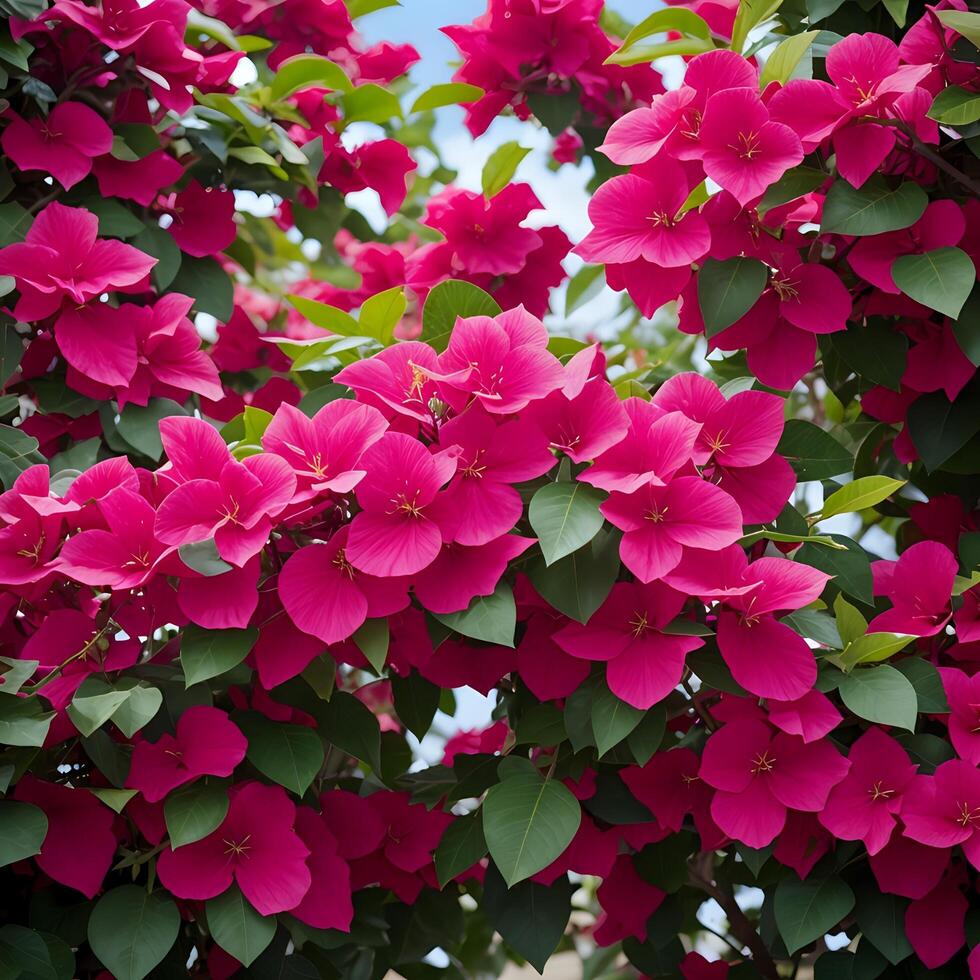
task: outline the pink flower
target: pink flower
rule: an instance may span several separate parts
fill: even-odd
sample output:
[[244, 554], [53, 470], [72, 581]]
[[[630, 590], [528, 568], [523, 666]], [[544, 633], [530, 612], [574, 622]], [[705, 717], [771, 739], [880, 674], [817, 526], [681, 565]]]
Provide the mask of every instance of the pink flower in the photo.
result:
[[841, 714], [826, 695], [814, 689], [809, 691], [801, 697], [790, 701], [782, 701], [769, 699], [767, 704], [770, 722], [782, 731], [799, 736], [806, 742], [818, 740], [831, 732], [842, 720]]
[[849, 753], [850, 768], [845, 778], [833, 788], [823, 809], [818, 815], [820, 822], [837, 837], [847, 840], [863, 840], [869, 854], [878, 854], [890, 839], [903, 803], [903, 795], [915, 778], [917, 769], [901, 746], [878, 728], [870, 728], [854, 742]]
[[140, 741], [135, 744], [127, 786], [139, 790], [147, 801], [155, 802], [164, 798], [173, 790], [202, 776], [230, 776], [245, 756], [247, 742], [238, 727], [231, 722], [225, 712], [209, 706], [197, 705], [184, 710], [177, 722], [175, 735], [165, 734], [156, 742]]
[[620, 854], [616, 859], [613, 869], [597, 890], [596, 896], [602, 909], [602, 914], [595, 925], [594, 938], [598, 946], [608, 946], [631, 935], [641, 940], [646, 938], [646, 923], [649, 918], [664, 901], [666, 894], [659, 888], [644, 881], [636, 871], [632, 856], [628, 854]]
[[566, 697], [579, 687], [590, 674], [589, 662], [569, 655], [556, 641], [554, 634], [563, 627], [563, 620], [557, 620], [546, 614], [536, 614], [531, 617], [517, 648], [517, 669], [521, 679], [535, 697], [542, 702]]
[[710, 247], [710, 231], [706, 221], [696, 208], [678, 215], [691, 190], [687, 175], [678, 163], [667, 159], [655, 161], [645, 166], [641, 172], [613, 177], [599, 188], [589, 203], [588, 212], [594, 228], [573, 251], [587, 262], [628, 263], [641, 258], [662, 267], [686, 266], [702, 258]]
[[549, 471], [555, 462], [544, 433], [533, 423], [518, 419], [500, 424], [477, 402], [460, 415], [444, 424], [439, 431], [439, 445], [447, 449], [454, 447], [458, 452], [456, 473], [439, 500], [438, 519], [445, 540], [468, 546], [483, 545], [505, 534], [517, 524], [523, 512], [523, 502], [514, 484], [534, 479]]
[[311, 418], [289, 404], [281, 404], [262, 437], [264, 450], [282, 457], [293, 468], [302, 495], [311, 496], [327, 492], [348, 494], [364, 476], [366, 471], [358, 468], [358, 461], [366, 449], [377, 441], [388, 427], [387, 421], [376, 408], [344, 399], [337, 399], [328, 403]]
[[38, 806], [45, 814], [48, 824], [40, 852], [35, 859], [39, 868], [56, 881], [80, 892], [91, 899], [98, 893], [109, 870], [117, 847], [116, 837], [113, 832], [114, 813], [86, 789], [45, 782], [26, 772], [18, 781], [13, 794], [15, 799]]
[[497, 415], [519, 412], [534, 400], [543, 398], [563, 386], [564, 378], [561, 363], [547, 350], [548, 334], [542, 322], [519, 306], [493, 318], [480, 316], [457, 319], [446, 350], [439, 356], [443, 396], [458, 412], [464, 408], [470, 396], [479, 401], [487, 412]]
[[960, 759], [953, 759], [939, 765], [932, 776], [919, 776], [906, 791], [901, 813], [906, 835], [914, 840], [933, 848], [942, 848], [961, 845], [968, 861], [976, 868], [980, 869], [980, 838], [976, 835], [980, 827], [980, 773], [975, 766]]
[[319, 929], [335, 929], [348, 932], [354, 915], [350, 882], [350, 868], [339, 852], [339, 844], [324, 818], [309, 807], [301, 806], [296, 811], [295, 831], [310, 852], [306, 862], [310, 871], [311, 883], [301, 902], [289, 911], [302, 922]]
[[869, 624], [869, 632], [892, 632], [917, 636], [932, 636], [943, 630], [951, 615], [950, 599], [959, 564], [948, 548], [938, 542], [924, 541], [911, 546], [895, 561], [879, 560], [872, 564], [875, 595], [886, 595], [892, 601], [892, 608], [876, 616]]
[[664, 412], [660, 407], [638, 398], [631, 398], [622, 403], [629, 420], [629, 428], [625, 435], [596, 457], [593, 464], [578, 476], [584, 482], [604, 490], [630, 493], [650, 484], [661, 487], [672, 478], [676, 472], [693, 459], [695, 445], [701, 426], [679, 412]]
[[571, 622], [554, 634], [554, 642], [569, 654], [581, 659], [605, 661], [607, 682], [610, 690], [622, 700], [638, 708], [647, 709], [665, 698], [680, 683], [686, 654], [704, 644], [698, 637], [665, 634], [662, 629], [678, 615], [684, 603], [684, 596], [662, 583], [654, 582], [648, 585], [620, 583], [614, 585], [609, 597], [585, 625]]
[[728, 977], [730, 966], [727, 962], [720, 960], [710, 962], [699, 953], [691, 952], [686, 955], [679, 965], [679, 969], [684, 980], [724, 980]]
[[676, 477], [664, 486], [648, 485], [632, 493], [614, 492], [600, 507], [601, 512], [612, 524], [625, 532], [619, 549], [624, 563], [641, 582], [648, 582], [663, 577], [676, 567], [688, 549], [720, 549], [732, 544], [742, 535], [742, 517], [736, 502], [721, 489], [697, 477]]
[[159, 192], [175, 183], [183, 175], [183, 166], [161, 148], [137, 160], [119, 160], [107, 154], [94, 162], [94, 174], [103, 197], [117, 197], [133, 201], [148, 208], [155, 200]]
[[155, 534], [164, 543], [178, 546], [213, 538], [222, 558], [239, 568], [265, 546], [272, 528], [272, 518], [278, 515], [292, 499], [296, 485], [295, 476], [285, 461], [271, 454], [252, 455], [240, 463], [232, 457], [211, 426], [202, 420], [185, 418], [161, 429], [168, 454], [179, 472], [184, 458], [190, 455], [191, 465], [200, 465], [192, 455], [196, 447], [207, 445], [209, 454], [202, 475], [195, 474], [166, 496], [156, 514]]
[[950, 708], [950, 715], [948, 721], [949, 737], [959, 757], [972, 765], [980, 765], [980, 674], [969, 675], [955, 667], [940, 667], [939, 671]]
[[812, 688], [816, 678], [816, 663], [812, 652], [804, 639], [789, 627], [777, 621], [775, 613], [782, 610], [797, 610], [817, 599], [831, 576], [805, 565], [779, 558], [762, 558], [744, 567], [741, 584], [753, 584], [750, 590], [726, 597], [718, 615], [717, 633], [718, 647], [733, 676], [744, 688], [757, 696], [787, 701], [803, 697]]
[[711, 804], [711, 813], [718, 826], [733, 838], [751, 847], [760, 848], [772, 843], [784, 828], [788, 809], [817, 813], [825, 806], [830, 790], [846, 776], [849, 762], [827, 741], [805, 743], [795, 736], [779, 733], [775, 735], [764, 722], [746, 719], [730, 722], [711, 735], [705, 746], [700, 771], [701, 778], [717, 790]]
[[452, 476], [456, 468], [455, 454], [447, 451], [434, 455], [415, 439], [400, 433], [388, 432], [364, 453], [361, 462], [367, 474], [356, 488], [357, 499], [362, 509], [353, 519], [346, 549], [347, 558], [355, 568], [370, 575], [383, 576], [411, 575], [420, 571], [437, 557], [443, 541], [442, 532], [429, 513], [439, 491]]
[[694, 751], [688, 748], [676, 748], [654, 754], [644, 767], [626, 767], [620, 774], [632, 794], [651, 811], [660, 825], [674, 832], [681, 830], [686, 816], [692, 814], [706, 847], [711, 834], [705, 833], [710, 801], [713, 794], [711, 789], [699, 776], [700, 759]]
[[965, 921], [969, 906], [967, 899], [952, 880], [948, 879], [942, 882], [927, 895], [911, 904], [905, 911], [905, 932], [918, 957], [929, 970], [937, 969], [950, 960], [966, 943]]
[[703, 165], [708, 176], [737, 199], [744, 206], [759, 196], [788, 170], [801, 162], [804, 154], [799, 138], [791, 128], [781, 123], [771, 121], [767, 108], [755, 92], [747, 88], [736, 88], [716, 93], [708, 100], [699, 133]]
[[92, 171], [93, 159], [109, 152], [113, 141], [112, 131], [100, 115], [87, 106], [80, 103], [68, 101], [55, 105], [47, 117], [35, 117], [27, 121], [10, 110], [6, 115], [12, 120], [4, 131], [0, 144], [5, 152], [20, 170], [39, 170], [51, 174], [67, 191]]
[[162, 885], [179, 898], [205, 900], [221, 894], [235, 881], [250, 904], [262, 915], [271, 915], [291, 909], [300, 903], [310, 887], [311, 875], [306, 863], [309, 850], [295, 831], [296, 808], [281, 787], [249, 782], [237, 786], [232, 795], [227, 815], [219, 827], [207, 837], [176, 849], [164, 849], [158, 859], [158, 872]]
[[222, 251], [234, 241], [237, 231], [234, 219], [235, 201], [233, 192], [222, 188], [205, 188], [193, 179], [181, 192], [170, 196], [166, 204], [166, 211], [174, 218], [168, 229], [178, 246], [187, 254], [198, 257], [208, 256]]
[[154, 535], [155, 510], [142, 496], [124, 487], [120, 487], [99, 500], [98, 507], [109, 529], [91, 529], [72, 536], [64, 544], [56, 562], [57, 569], [63, 574], [88, 585], [127, 589], [144, 584], [157, 572], [159, 564], [175, 550], [162, 544]]
[[435, 560], [415, 576], [414, 591], [420, 603], [428, 610], [438, 613], [450, 613], [465, 609], [476, 596], [487, 596], [493, 592], [510, 563], [535, 543], [537, 539], [508, 534], [504, 534], [494, 539], [474, 546], [465, 546], [458, 543], [445, 543]]
[[279, 576], [279, 594], [288, 615], [299, 629], [329, 644], [337, 643], [350, 637], [367, 619], [392, 615], [408, 606], [408, 583], [402, 579], [365, 574], [351, 564], [346, 554], [350, 530], [345, 526], [335, 533], [328, 543], [309, 545], [294, 553], [286, 562]]
[[391, 217], [399, 210], [406, 196], [409, 174], [416, 170], [417, 166], [405, 145], [393, 139], [382, 139], [363, 144], [350, 151], [338, 144], [329, 152], [318, 176], [320, 183], [328, 183], [345, 194], [371, 188], [377, 192], [386, 214]]

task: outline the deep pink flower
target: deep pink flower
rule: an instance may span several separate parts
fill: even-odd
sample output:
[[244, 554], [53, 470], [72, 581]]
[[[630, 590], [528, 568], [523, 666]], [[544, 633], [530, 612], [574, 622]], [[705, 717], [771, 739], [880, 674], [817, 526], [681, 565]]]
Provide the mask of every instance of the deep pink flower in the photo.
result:
[[717, 790], [711, 803], [711, 813], [718, 826], [736, 840], [755, 848], [766, 847], [779, 835], [785, 824], [788, 809], [817, 813], [825, 806], [830, 790], [846, 776], [850, 764], [829, 741], [806, 743], [798, 737], [781, 733], [774, 736], [770, 727], [763, 722], [746, 719], [729, 722], [710, 737], [705, 745], [700, 772], [701, 778]]
[[872, 563], [875, 595], [886, 595], [892, 603], [892, 608], [876, 616], [869, 624], [869, 632], [891, 632], [920, 636], [932, 636], [942, 631], [951, 616], [950, 600], [958, 565], [956, 558], [944, 545], [930, 541], [923, 541], [911, 546], [895, 561], [882, 560]]
[[168, 229], [178, 246], [187, 254], [198, 257], [208, 256], [222, 251], [234, 241], [237, 231], [234, 219], [235, 201], [233, 192], [222, 188], [205, 188], [193, 179], [181, 192], [170, 196], [166, 203], [166, 211], [174, 218]]
[[118, 844], [112, 829], [115, 817], [112, 811], [87, 790], [42, 781], [29, 772], [18, 780], [13, 794], [16, 799], [39, 807], [47, 817], [48, 827], [39, 853], [35, 859], [39, 868], [54, 880], [78, 891], [91, 899], [98, 893], [110, 868]]
[[20, 170], [39, 170], [50, 174], [67, 190], [86, 177], [92, 168], [94, 158], [110, 152], [113, 139], [112, 131], [100, 115], [84, 104], [68, 101], [55, 105], [46, 118], [38, 117], [26, 120], [10, 110], [7, 114], [10, 122], [4, 131], [0, 144], [5, 152]]
[[629, 936], [646, 939], [646, 922], [666, 898], [665, 892], [641, 878], [635, 868], [632, 855], [620, 854], [617, 858], [612, 870], [597, 890], [596, 896], [602, 909], [602, 914], [595, 925], [594, 938], [598, 946], [608, 946]]
[[144, 207], [150, 207], [160, 191], [175, 183], [183, 173], [182, 165], [161, 148], [137, 160], [119, 160], [107, 154], [94, 162], [94, 174], [103, 197], [117, 197], [134, 201]]
[[557, 620], [546, 614], [536, 614], [531, 617], [517, 648], [517, 669], [521, 679], [535, 697], [542, 701], [567, 697], [585, 681], [590, 671], [589, 662], [569, 655], [556, 641], [554, 634], [563, 627], [563, 620]]
[[690, 193], [691, 187], [683, 168], [676, 162], [664, 159], [645, 165], [641, 174], [633, 173], [614, 177], [600, 187], [590, 201], [588, 211], [594, 228], [573, 251], [587, 262], [628, 263], [641, 258], [662, 267], [686, 266], [702, 258], [710, 247], [710, 231], [706, 221], [696, 208], [679, 215]]
[[646, 709], [662, 700], [680, 683], [686, 654], [704, 644], [698, 637], [665, 634], [662, 629], [678, 615], [684, 603], [684, 596], [662, 583], [653, 582], [648, 585], [617, 583], [603, 604], [585, 625], [571, 622], [554, 634], [553, 641], [570, 655], [586, 660], [605, 661], [608, 688], [621, 699], [637, 708]]
[[713, 790], [699, 777], [700, 757], [690, 748], [675, 748], [668, 751], [656, 752], [644, 767], [629, 767], [621, 770], [621, 776], [632, 794], [651, 811], [660, 825], [674, 832], [681, 830], [686, 816], [693, 815], [705, 846], [710, 837], [704, 830]]
[[475, 597], [491, 595], [510, 563], [535, 543], [536, 539], [506, 533], [494, 539], [471, 547], [457, 543], [445, 543], [435, 560], [415, 576], [414, 589], [416, 597], [425, 608], [435, 613], [450, 613], [465, 609]]
[[143, 584], [157, 572], [157, 567], [174, 549], [161, 543], [154, 535], [155, 512], [151, 504], [138, 494], [121, 486], [98, 501], [98, 507], [109, 529], [91, 529], [72, 536], [64, 544], [56, 562], [57, 569], [63, 574], [88, 585], [108, 586], [117, 589], [129, 589]]
[[174, 850], [167, 848], [158, 856], [158, 873], [162, 884], [178, 898], [205, 900], [221, 894], [235, 881], [250, 904], [262, 915], [271, 915], [293, 908], [301, 902], [311, 885], [311, 875], [306, 863], [309, 850], [295, 831], [296, 808], [282, 787], [249, 782], [237, 786], [232, 795], [227, 815], [220, 826], [207, 837]]
[[579, 479], [601, 489], [631, 493], [649, 484], [662, 487], [686, 464], [692, 461], [696, 441], [702, 426], [678, 412], [665, 412], [658, 406], [638, 398], [631, 398], [622, 403], [629, 420], [629, 428], [625, 435], [603, 452], [597, 455], [593, 464], [579, 475]]
[[950, 739], [959, 757], [973, 765], [980, 765], [980, 674], [969, 675], [955, 667], [940, 667], [939, 671], [950, 708], [948, 726]]
[[547, 350], [548, 334], [542, 322], [519, 306], [493, 318], [481, 316], [457, 319], [446, 350], [439, 356], [443, 396], [458, 412], [464, 408], [470, 395], [481, 403], [487, 412], [502, 415], [522, 411], [531, 401], [542, 398], [563, 386], [564, 378], [561, 363]]
[[430, 453], [420, 442], [401, 433], [388, 432], [364, 453], [360, 462], [367, 474], [356, 488], [357, 499], [362, 509], [352, 520], [346, 551], [347, 560], [356, 568], [370, 575], [383, 576], [410, 575], [420, 571], [436, 558], [443, 542], [441, 529], [429, 513], [440, 489], [449, 481], [456, 469], [455, 452]]
[[406, 146], [397, 140], [385, 139], [368, 142], [348, 151], [341, 145], [337, 145], [328, 153], [318, 178], [321, 183], [327, 183], [335, 187], [344, 194], [371, 188], [377, 192], [383, 208], [388, 216], [394, 215], [401, 206], [406, 196], [409, 174], [416, 170], [417, 166]]
[[877, 883], [882, 892], [914, 899], [922, 898], [938, 884], [948, 867], [951, 848], [928, 846], [906, 836], [894, 834], [889, 842], [881, 851], [869, 857], [869, 865]]
[[[251, 455], [242, 462], [233, 459], [213, 428], [202, 420], [186, 418], [164, 429], [164, 444], [177, 473], [188, 479], [166, 496], [157, 512], [155, 534], [162, 542], [177, 546], [213, 538], [221, 557], [239, 568], [265, 546], [272, 528], [272, 519], [284, 509], [295, 493], [296, 479], [288, 464], [277, 456], [266, 454]], [[195, 448], [207, 446], [207, 456], [193, 457]], [[184, 465], [189, 465], [191, 472], [184, 471]]]
[[965, 921], [969, 906], [967, 899], [952, 880], [946, 879], [927, 895], [911, 904], [905, 911], [905, 932], [918, 958], [931, 970], [937, 969], [950, 960], [966, 943]]
[[906, 835], [914, 840], [933, 848], [942, 848], [961, 845], [968, 861], [976, 868], [980, 869], [980, 838], [976, 835], [980, 827], [980, 772], [975, 766], [960, 759], [953, 759], [939, 765], [932, 776], [918, 776], [906, 791], [901, 813]]
[[782, 731], [799, 736], [807, 743], [824, 737], [842, 721], [842, 716], [827, 696], [814, 689], [794, 700], [784, 701], [769, 699], [767, 704], [769, 721]]
[[351, 890], [349, 866], [339, 853], [338, 841], [321, 815], [308, 807], [302, 806], [296, 810], [295, 831], [310, 852], [306, 862], [310, 871], [311, 883], [301, 902], [290, 910], [291, 914], [301, 921], [315, 928], [349, 931], [354, 913]]
[[708, 100], [700, 128], [699, 137], [703, 165], [708, 176], [737, 199], [744, 206], [760, 195], [789, 169], [802, 161], [804, 153], [799, 138], [789, 126], [771, 120], [766, 106], [755, 92], [747, 88], [737, 88], [716, 93]]
[[348, 494], [364, 476], [365, 471], [358, 468], [358, 461], [365, 450], [381, 437], [389, 425], [381, 413], [373, 407], [346, 399], [337, 399], [328, 403], [311, 418], [289, 404], [282, 404], [262, 436], [264, 449], [283, 458], [294, 469], [301, 494], [310, 496], [327, 492]]
[[437, 518], [445, 540], [468, 546], [484, 545], [507, 533], [519, 522], [523, 509], [521, 497], [514, 485], [537, 478], [550, 470], [555, 462], [544, 433], [534, 423], [518, 419], [501, 424], [478, 403], [442, 426], [439, 432], [439, 445], [447, 450], [455, 446], [458, 451], [456, 474], [438, 501]]
[[903, 794], [915, 778], [917, 769], [901, 746], [878, 728], [870, 728], [854, 742], [849, 752], [850, 768], [846, 777], [832, 789], [825, 806], [818, 815], [820, 822], [836, 836], [846, 840], [863, 840], [869, 854], [877, 854], [889, 841], [903, 803]]
[[647, 582], [663, 577], [677, 566], [688, 549], [720, 549], [732, 544], [742, 535], [742, 516], [737, 504], [725, 491], [697, 477], [676, 477], [664, 486], [647, 485], [632, 493], [614, 492], [599, 508], [608, 521], [625, 532], [619, 549], [624, 563], [640, 581]]
[[258, 605], [259, 597], [257, 588], [261, 570], [260, 556], [255, 555], [241, 567], [233, 567], [219, 575], [207, 577], [205, 585], [204, 577], [189, 573], [182, 575], [177, 594], [179, 608], [191, 621], [207, 629], [247, 628]]
[[139, 790], [147, 801], [155, 802], [164, 798], [174, 789], [205, 775], [230, 776], [245, 755], [247, 744], [245, 737], [224, 711], [210, 706], [196, 705], [184, 710], [177, 722], [175, 735], [163, 734], [157, 742], [140, 741], [135, 744], [127, 786]]
[[725, 607], [718, 614], [718, 647], [735, 679], [745, 688], [760, 697], [793, 700], [806, 694], [816, 680], [816, 664], [811, 650], [800, 635], [776, 619], [775, 612], [799, 609], [817, 599], [831, 576], [805, 565], [779, 558], [762, 558], [748, 566], [744, 580], [759, 582], [749, 592], [725, 598]]
[[684, 980], [726, 980], [731, 966], [723, 960], [708, 961], [698, 952], [691, 952], [686, 955], [679, 965], [679, 969]]
[[279, 595], [290, 619], [304, 632], [317, 637], [325, 643], [337, 643], [350, 637], [367, 619], [392, 615], [408, 605], [408, 583], [404, 579], [375, 576], [363, 573], [348, 560], [347, 551], [350, 530], [344, 526], [325, 544], [313, 544], [299, 550], [287, 560], [279, 577]]

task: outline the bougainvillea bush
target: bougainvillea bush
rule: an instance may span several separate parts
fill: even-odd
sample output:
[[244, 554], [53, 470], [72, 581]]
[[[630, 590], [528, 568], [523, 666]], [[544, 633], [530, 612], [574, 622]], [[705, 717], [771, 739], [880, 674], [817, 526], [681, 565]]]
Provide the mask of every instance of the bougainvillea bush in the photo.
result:
[[[102, 0], [0, 0], [0, 295], [0, 606], [0, 973], [5, 978], [171, 977], [480, 978], [563, 953], [586, 978], [980, 978], [980, 288], [980, 17], [961, 0], [698, 0], [670, 3], [633, 25], [595, 0], [495, 0], [472, 22], [443, 28], [459, 52], [452, 79], [424, 88], [411, 81], [417, 51], [398, 37], [371, 45], [354, 26], [391, 0]], [[589, 182], [591, 230], [576, 242], [540, 216], [541, 200], [517, 170], [529, 148], [493, 137], [500, 130], [549, 136], [551, 168], [575, 167]], [[486, 162], [479, 190], [444, 165], [434, 125], [465, 125]], [[481, 728], [453, 718], [462, 691], [485, 695], [493, 713]]]

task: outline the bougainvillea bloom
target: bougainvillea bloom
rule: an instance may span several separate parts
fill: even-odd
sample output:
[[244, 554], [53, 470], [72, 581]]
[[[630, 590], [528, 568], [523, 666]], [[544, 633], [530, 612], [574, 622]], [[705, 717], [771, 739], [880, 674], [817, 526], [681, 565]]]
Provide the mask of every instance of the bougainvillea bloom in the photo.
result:
[[554, 635], [554, 642], [571, 655], [582, 659], [605, 661], [607, 682], [611, 691], [624, 701], [638, 708], [645, 709], [662, 700], [679, 684], [684, 668], [684, 656], [704, 643], [698, 637], [666, 634], [661, 630], [679, 614], [685, 600], [681, 594], [657, 581], [645, 586], [623, 583], [614, 586], [608, 598], [586, 625], [570, 623]]
[[0, 141], [5, 154], [22, 170], [40, 170], [50, 173], [67, 191], [91, 172], [94, 158], [107, 154], [112, 147], [113, 132], [99, 114], [86, 105], [70, 101], [56, 104], [46, 118], [38, 117], [26, 120], [13, 113]]
[[925, 541], [911, 546], [895, 561], [877, 561], [872, 566], [876, 594], [888, 596], [892, 603], [892, 608], [874, 618], [869, 624], [869, 631], [902, 633], [917, 636], [931, 636], [941, 631], [951, 616], [950, 597], [958, 566], [956, 559], [947, 547], [936, 542]]
[[846, 840], [863, 840], [869, 854], [877, 854], [891, 838], [903, 800], [903, 794], [915, 778], [916, 768], [901, 745], [878, 729], [872, 728], [859, 737], [851, 747], [848, 756], [850, 768], [844, 779], [832, 789], [825, 806], [818, 815], [820, 822], [837, 836]]
[[980, 773], [975, 766], [959, 759], [954, 759], [938, 765], [933, 776], [918, 776], [906, 792], [901, 813], [906, 835], [916, 841], [934, 848], [961, 845], [965, 855], [974, 867], [980, 868], [980, 838], [976, 835], [980, 827]]
[[201, 776], [229, 776], [244, 757], [247, 746], [246, 738], [222, 710], [208, 706], [191, 706], [178, 719], [175, 735], [165, 734], [155, 742], [141, 741], [135, 746], [127, 785], [140, 791], [147, 801], [154, 802], [162, 799], [172, 790]]
[[765, 847], [779, 835], [785, 825], [788, 809], [817, 812], [823, 808], [831, 790], [847, 773], [850, 764], [828, 741], [805, 743], [795, 736], [779, 733], [774, 735], [768, 725], [754, 720], [738, 720], [729, 723], [707, 741], [702, 759], [700, 777], [717, 791], [711, 802], [711, 815], [722, 830], [751, 847]]
[[249, 781], [233, 792], [226, 818], [214, 832], [201, 840], [174, 849], [164, 848], [158, 859], [158, 873], [162, 884], [178, 897], [201, 900], [214, 897], [226, 891], [234, 880], [252, 906], [262, 915], [271, 915], [293, 908], [301, 902], [311, 885], [311, 875], [306, 863], [309, 850], [295, 831], [296, 808], [282, 788]]

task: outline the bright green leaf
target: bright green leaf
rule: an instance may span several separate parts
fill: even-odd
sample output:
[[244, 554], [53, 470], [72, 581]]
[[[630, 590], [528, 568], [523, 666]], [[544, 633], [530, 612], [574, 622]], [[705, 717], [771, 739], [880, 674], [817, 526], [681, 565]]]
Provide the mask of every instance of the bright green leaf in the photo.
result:
[[827, 195], [822, 214], [821, 232], [856, 236], [868, 236], [904, 229], [915, 223], [922, 215], [928, 202], [926, 194], [918, 184], [911, 181], [901, 182], [894, 190], [881, 180], [873, 178], [858, 190], [842, 179], [835, 181]]
[[872, 507], [890, 497], [903, 487], [907, 481], [881, 476], [870, 476], [857, 479], [831, 494], [825, 501], [819, 519], [823, 520], [839, 514], [858, 512]]
[[580, 481], [548, 483], [536, 492], [529, 505], [529, 519], [537, 537], [547, 565], [551, 565], [589, 543], [601, 529], [604, 519], [598, 508], [605, 498], [604, 492]]
[[412, 105], [410, 112], [418, 112], [430, 110], [448, 105], [473, 103], [484, 96], [484, 90], [477, 86], [465, 83], [441, 83], [432, 86], [418, 96]]
[[976, 282], [976, 270], [970, 257], [961, 249], [954, 247], [944, 247], [920, 254], [904, 255], [895, 260], [891, 268], [892, 278], [901, 291], [914, 300], [953, 319], [957, 319]]
[[493, 197], [509, 184], [522, 160], [531, 152], [531, 148], [522, 146], [516, 141], [510, 141], [501, 145], [491, 154], [483, 168], [481, 178], [481, 183], [483, 194], [488, 199]]
[[918, 709], [917, 695], [910, 681], [891, 665], [883, 664], [879, 666], [854, 670], [840, 680], [839, 693], [845, 705], [857, 716], [869, 721], [899, 727], [910, 731], [914, 730]]
[[280, 65], [270, 87], [270, 94], [273, 100], [281, 101], [300, 89], [315, 86], [348, 93], [353, 91], [353, 85], [342, 68], [327, 59], [315, 54], [300, 54], [284, 60]]
[[184, 673], [186, 687], [222, 675], [243, 661], [257, 641], [259, 632], [255, 629], [235, 629], [207, 630], [191, 623], [185, 630], [182, 638], [180, 658]]
[[770, 55], [766, 61], [760, 76], [760, 89], [764, 90], [766, 86], [775, 81], [784, 84], [792, 77], [794, 71], [820, 32], [816, 31], [809, 31], [804, 33], [789, 37], [782, 41]]

